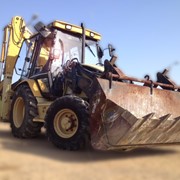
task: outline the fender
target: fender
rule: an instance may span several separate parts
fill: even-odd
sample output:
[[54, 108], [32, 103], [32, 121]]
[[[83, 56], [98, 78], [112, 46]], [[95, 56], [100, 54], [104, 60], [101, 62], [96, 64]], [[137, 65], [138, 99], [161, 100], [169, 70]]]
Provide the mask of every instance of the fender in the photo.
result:
[[33, 94], [36, 98], [38, 97], [42, 97], [41, 93], [40, 92], [39, 88], [36, 81], [32, 79], [27, 79], [29, 80], [24, 80], [17, 84], [13, 89], [15, 91], [20, 85], [24, 84], [28, 84], [29, 88], [30, 88]]

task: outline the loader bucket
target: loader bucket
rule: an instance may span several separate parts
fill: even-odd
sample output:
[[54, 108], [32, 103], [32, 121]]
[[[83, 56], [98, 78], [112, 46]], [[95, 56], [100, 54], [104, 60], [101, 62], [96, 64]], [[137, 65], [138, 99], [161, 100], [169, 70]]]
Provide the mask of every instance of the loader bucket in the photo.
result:
[[129, 83], [114, 81], [111, 84], [109, 80], [99, 78], [95, 78], [92, 85], [91, 93], [93, 97], [90, 102], [91, 125], [91, 143], [94, 149], [105, 150], [123, 149], [143, 146], [167, 144], [177, 143], [180, 142], [180, 92], [176, 91], [168, 90], [137, 85]]

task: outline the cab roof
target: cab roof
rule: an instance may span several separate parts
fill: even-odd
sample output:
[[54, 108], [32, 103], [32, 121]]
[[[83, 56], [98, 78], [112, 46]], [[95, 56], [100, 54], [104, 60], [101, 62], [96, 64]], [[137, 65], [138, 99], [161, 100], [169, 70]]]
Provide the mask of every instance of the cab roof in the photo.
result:
[[[82, 27], [75, 25], [65, 22], [56, 20], [57, 21], [52, 22], [49, 26], [60, 29], [74, 33], [82, 34], [82, 31], [83, 33]], [[85, 29], [85, 33], [87, 37], [97, 40], [100, 40], [101, 39], [101, 35], [98, 33], [94, 31], [87, 29]]]

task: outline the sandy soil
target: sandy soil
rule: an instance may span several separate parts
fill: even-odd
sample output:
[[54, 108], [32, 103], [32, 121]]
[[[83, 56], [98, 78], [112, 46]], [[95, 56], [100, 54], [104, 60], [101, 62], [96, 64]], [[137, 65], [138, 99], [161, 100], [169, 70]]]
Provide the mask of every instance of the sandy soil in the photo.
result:
[[93, 150], [90, 150], [74, 152], [63, 151], [56, 148], [49, 142], [47, 140], [43, 133], [39, 138], [31, 140], [23, 140], [14, 138], [11, 134], [9, 124], [0, 123], [0, 180], [39, 180], [57, 180], [55, 179], [64, 180], [103, 180], [118, 180], [122, 179], [131, 180], [180, 180], [180, 146], [168, 146], [152, 148], [137, 149], [130, 152], [101, 152]]

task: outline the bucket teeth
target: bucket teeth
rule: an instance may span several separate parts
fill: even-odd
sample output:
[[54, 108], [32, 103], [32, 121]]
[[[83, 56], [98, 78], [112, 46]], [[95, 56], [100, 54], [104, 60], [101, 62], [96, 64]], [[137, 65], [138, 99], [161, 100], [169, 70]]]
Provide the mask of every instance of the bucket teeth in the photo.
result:
[[119, 140], [117, 144], [120, 145], [131, 145], [150, 144], [160, 144], [165, 143], [180, 142], [180, 117], [178, 117], [174, 119], [169, 118], [173, 115], [169, 114], [168, 114], [157, 119], [152, 119], [154, 115], [156, 114], [152, 113], [145, 116], [142, 119], [138, 119], [136, 122], [123, 137]]
[[157, 119], [151, 119], [154, 117], [155, 113], [151, 113], [145, 116], [141, 119], [139, 119], [136, 123], [130, 130], [120, 141], [121, 144], [125, 144], [123, 143], [130, 144], [140, 144], [144, 143], [144, 137], [146, 137], [149, 132], [157, 126], [158, 126], [159, 123]]
[[167, 115], [160, 117], [159, 119], [163, 121], [164, 120], [168, 120], [172, 115], [171, 114], [167, 114]]
[[138, 129], [148, 120], [152, 118], [154, 115], [154, 113], [151, 113], [145, 116], [141, 119], [138, 119], [136, 122], [131, 128], [125, 135], [125, 136], [122, 137], [119, 142], [121, 144], [126, 144], [130, 143], [131, 145], [131, 143], [137, 134]]
[[180, 116], [174, 119], [172, 124], [169, 129], [165, 132], [165, 134], [160, 136], [158, 139], [158, 141], [166, 143], [180, 142]]
[[151, 113], [145, 116], [141, 119], [137, 119], [139, 120], [137, 121], [136, 122], [132, 127], [131, 129], [132, 131], [133, 132], [134, 132], [140, 128], [142, 126], [144, 126], [145, 122], [146, 122], [151, 119], [154, 115], [156, 113]]
[[156, 142], [161, 143], [157, 141], [158, 137], [165, 133], [173, 124], [175, 122], [172, 120], [167, 120], [172, 116], [171, 114], [167, 114], [167, 115], [160, 117], [158, 121], [159, 121], [159, 123], [156, 128], [152, 129], [152, 131], [148, 133], [148, 135], [144, 140], [145, 143], [149, 144], [154, 143], [158, 143]]
[[143, 117], [144, 120], [147, 120], [152, 119], [155, 114], [156, 113], [151, 113]]

